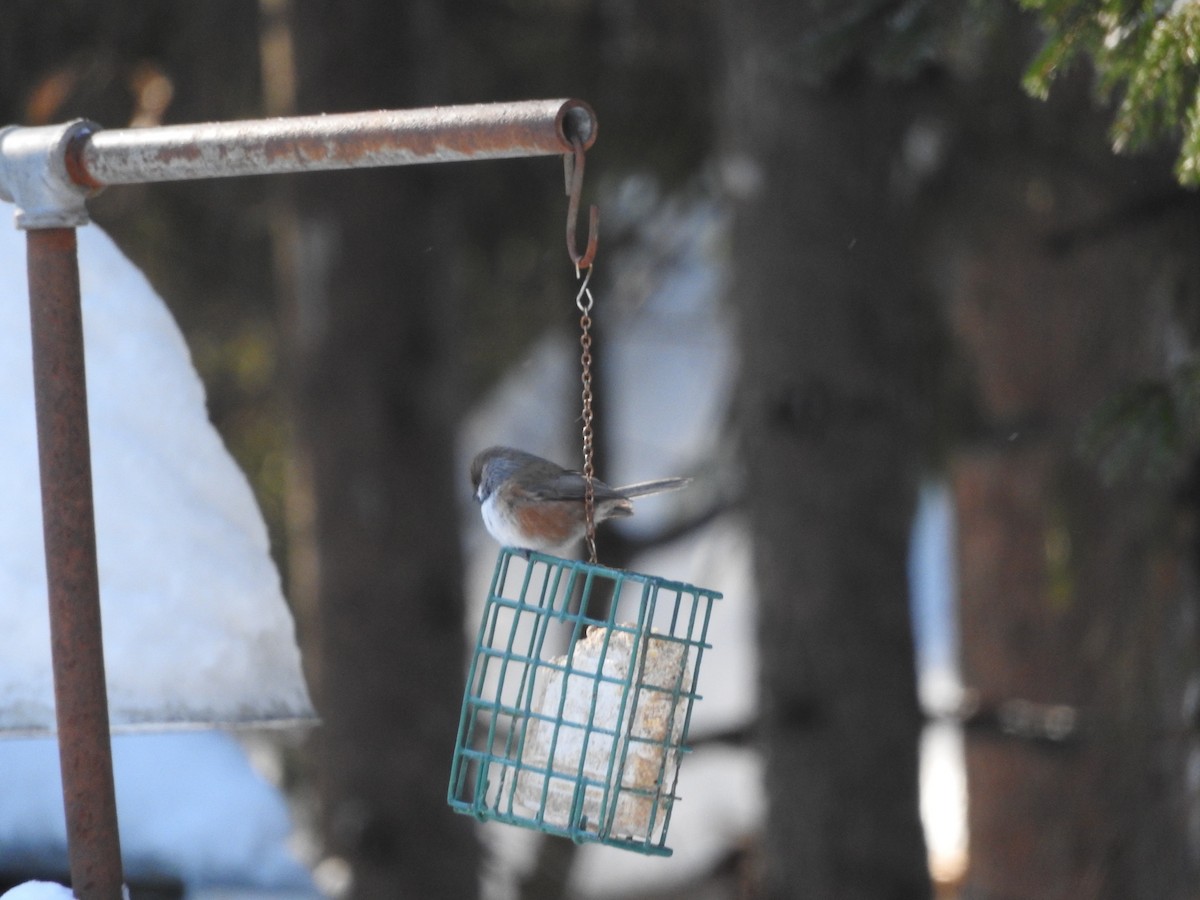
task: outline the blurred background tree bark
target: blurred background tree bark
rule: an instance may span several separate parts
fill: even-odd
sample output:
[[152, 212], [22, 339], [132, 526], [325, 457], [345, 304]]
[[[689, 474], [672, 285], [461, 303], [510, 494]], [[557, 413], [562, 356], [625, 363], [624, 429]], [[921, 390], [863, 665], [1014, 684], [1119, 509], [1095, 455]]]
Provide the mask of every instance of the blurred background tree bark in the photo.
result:
[[[1145, 379], [1167, 376], [1192, 346], [1200, 282], [1194, 262], [1196, 207], [1171, 178], [1171, 154], [1119, 158], [1107, 147], [1108, 112], [1095, 104], [1086, 69], [1059, 83], [1046, 104], [1013, 90], [1041, 40], [1027, 17], [1012, 13], [977, 47], [987, 66], [952, 93], [933, 124], [950, 152], [929, 198], [932, 227], [923, 252], [952, 332], [970, 414], [960, 420], [950, 468], [958, 520], [963, 677], [974, 712], [967, 730], [970, 860], [964, 897], [1192, 898], [1199, 873], [1195, 846], [1188, 850], [1188, 816], [1195, 816], [1195, 790], [1188, 787], [1187, 693], [1197, 665], [1191, 541], [1193, 502], [1178, 490], [1188, 479], [1186, 454], [1168, 471], [1133, 462], [1113, 478], [1099, 447], [1085, 440], [1103, 403]], [[1118, 441], [1136, 441], [1130, 429]]]
[[914, 292], [913, 250], [903, 226], [904, 207], [892, 190], [893, 169], [911, 112], [904, 85], [871, 73], [860, 46], [824, 70], [801, 50], [816, 45], [811, 36], [839, 28], [844, 10], [822, 3], [738, 2], [724, 9], [731, 72], [722, 105], [724, 182], [734, 197], [731, 302], [738, 315], [743, 366], [740, 423], [758, 587], [762, 704], [760, 713], [768, 805], [763, 837], [763, 897], [925, 898], [931, 891], [918, 808], [917, 738], [921, 727], [908, 608], [906, 558], [922, 456], [920, 433], [925, 417], [916, 363], [930, 342], [923, 328], [932, 324]]
[[[455, 733], [463, 670], [462, 565], [458, 547], [454, 429], [462, 408], [457, 311], [451, 271], [462, 238], [458, 174], [445, 166], [308, 176], [296, 180], [298, 250], [290, 364], [297, 428], [298, 473], [311, 479], [317, 597], [314, 633], [319, 662], [316, 701], [324, 723], [317, 735], [323, 829], [329, 851], [350, 863], [353, 897], [470, 897], [476, 894], [478, 852], [471, 820], [452, 814], [444, 800], [449, 744], [437, 738]], [[330, 112], [437, 105], [447, 97], [449, 24], [444, 3], [335, 5], [298, 0], [294, 7], [297, 108]]]

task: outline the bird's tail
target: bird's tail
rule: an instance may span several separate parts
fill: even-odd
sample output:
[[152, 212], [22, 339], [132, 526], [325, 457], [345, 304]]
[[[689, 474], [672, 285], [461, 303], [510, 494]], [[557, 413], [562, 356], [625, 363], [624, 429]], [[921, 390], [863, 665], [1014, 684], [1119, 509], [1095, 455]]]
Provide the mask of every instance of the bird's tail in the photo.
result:
[[642, 482], [617, 488], [615, 493], [631, 498], [681, 489], [691, 483], [692, 477], [672, 477]]

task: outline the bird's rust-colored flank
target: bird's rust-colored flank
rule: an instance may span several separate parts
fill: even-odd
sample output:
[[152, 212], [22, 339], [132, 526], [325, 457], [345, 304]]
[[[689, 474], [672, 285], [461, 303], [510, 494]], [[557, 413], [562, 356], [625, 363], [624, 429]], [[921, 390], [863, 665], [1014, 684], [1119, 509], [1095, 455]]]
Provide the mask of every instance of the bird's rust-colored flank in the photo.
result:
[[520, 529], [527, 534], [539, 535], [542, 539], [550, 543], [564, 543], [572, 538], [575, 519], [570, 508], [576, 504], [564, 501], [544, 502], [534, 505], [524, 505], [513, 507]]

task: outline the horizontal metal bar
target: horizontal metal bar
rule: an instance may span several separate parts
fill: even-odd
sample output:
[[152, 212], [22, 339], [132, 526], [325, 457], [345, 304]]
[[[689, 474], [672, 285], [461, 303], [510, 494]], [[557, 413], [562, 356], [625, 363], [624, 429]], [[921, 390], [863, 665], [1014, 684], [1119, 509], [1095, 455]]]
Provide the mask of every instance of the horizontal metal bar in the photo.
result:
[[571, 138], [578, 137], [589, 147], [597, 136], [595, 112], [581, 100], [558, 99], [327, 115], [130, 129], [93, 130], [77, 137], [67, 151], [66, 166], [73, 182], [95, 189], [108, 185], [334, 169], [567, 154], [572, 151]]

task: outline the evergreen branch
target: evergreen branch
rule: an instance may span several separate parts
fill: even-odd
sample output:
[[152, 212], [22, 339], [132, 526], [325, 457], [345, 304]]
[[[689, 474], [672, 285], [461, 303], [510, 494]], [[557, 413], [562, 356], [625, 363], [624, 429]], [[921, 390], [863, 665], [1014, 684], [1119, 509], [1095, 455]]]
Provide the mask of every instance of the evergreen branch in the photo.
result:
[[1089, 55], [1095, 68], [1098, 94], [1105, 99], [1121, 94], [1111, 130], [1112, 145], [1117, 152], [1139, 149], [1157, 140], [1169, 139], [1180, 143], [1175, 173], [1181, 182], [1200, 185], [1200, 3], [1187, 0], [1020, 0], [1022, 7], [1036, 12], [1047, 34], [1047, 42], [1027, 69], [1022, 85], [1033, 96], [1045, 99], [1054, 80], [1080, 55]]

